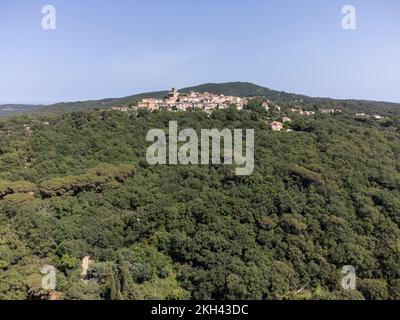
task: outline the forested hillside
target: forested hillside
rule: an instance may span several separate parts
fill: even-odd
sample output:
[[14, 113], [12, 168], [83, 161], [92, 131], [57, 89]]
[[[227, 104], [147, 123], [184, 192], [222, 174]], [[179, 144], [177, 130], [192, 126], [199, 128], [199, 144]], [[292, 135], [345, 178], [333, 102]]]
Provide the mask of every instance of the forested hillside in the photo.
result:
[[[267, 129], [266, 120], [274, 117], [255, 103], [247, 110], [215, 110], [210, 117], [201, 111], [184, 113], [154, 112], [125, 113], [116, 111], [89, 111], [50, 116], [23, 116], [0, 120], [0, 299], [37, 299], [49, 295], [41, 287], [40, 266], [50, 264], [57, 268], [57, 295], [65, 299], [387, 299], [400, 299], [400, 145], [397, 116], [380, 121], [358, 120], [348, 113], [294, 119], [291, 132], [272, 132]], [[148, 144], [145, 140], [147, 131], [154, 128], [167, 128], [170, 120], [176, 120], [181, 128], [255, 128], [255, 170], [251, 176], [235, 177], [234, 167], [222, 165], [198, 166], [167, 165], [149, 167], [145, 158]], [[343, 290], [341, 268], [352, 264], [357, 270], [357, 290]], [[81, 259], [89, 255], [94, 262], [82, 279]]]

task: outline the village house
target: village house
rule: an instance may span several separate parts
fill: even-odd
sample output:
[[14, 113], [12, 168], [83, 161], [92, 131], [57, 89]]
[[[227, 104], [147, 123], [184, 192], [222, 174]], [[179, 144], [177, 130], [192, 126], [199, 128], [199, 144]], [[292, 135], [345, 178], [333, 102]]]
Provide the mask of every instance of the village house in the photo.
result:
[[371, 115], [364, 113], [357, 113], [356, 112], [355, 117], [360, 118], [371, 118], [371, 117], [377, 120], [383, 119], [383, 116], [379, 115], [380, 114], [375, 114], [371, 116]]
[[303, 115], [303, 110], [299, 109], [298, 109], [293, 108], [289, 110], [290, 112], [295, 113], [300, 113], [298, 114]]
[[129, 109], [128, 107], [124, 106], [119, 106], [115, 107], [112, 107], [112, 110], [117, 111], [127, 112]]
[[342, 113], [342, 110], [336, 109], [319, 109], [319, 112], [323, 114], [330, 114], [335, 115], [339, 113]]
[[319, 112], [323, 114], [335, 114], [335, 109], [320, 109]]
[[180, 94], [177, 90], [176, 88], [172, 88], [171, 92], [169, 92], [168, 96], [169, 97], [165, 99], [165, 103], [168, 105], [172, 105], [178, 102], [178, 101]]
[[273, 122], [272, 122], [268, 125], [271, 130], [274, 131], [281, 131], [283, 128], [283, 123], [281, 122], [275, 121]]
[[142, 109], [148, 109], [152, 111], [155, 110], [159, 110], [160, 108], [161, 103], [162, 105], [163, 100], [162, 100], [150, 98], [148, 99], [142, 99], [142, 101], [138, 103], [138, 104], [137, 108]]
[[264, 102], [262, 105], [263, 109], [264, 107], [266, 111], [269, 111], [270, 110], [269, 103], [268, 102]]
[[285, 115], [282, 119], [283, 124], [284, 123], [293, 121], [290, 119], [292, 118], [290, 118], [286, 116]]
[[302, 116], [310, 116], [315, 115], [315, 112], [313, 111], [303, 111], [302, 109], [293, 108], [289, 110], [289, 111], [293, 113], [297, 113]]

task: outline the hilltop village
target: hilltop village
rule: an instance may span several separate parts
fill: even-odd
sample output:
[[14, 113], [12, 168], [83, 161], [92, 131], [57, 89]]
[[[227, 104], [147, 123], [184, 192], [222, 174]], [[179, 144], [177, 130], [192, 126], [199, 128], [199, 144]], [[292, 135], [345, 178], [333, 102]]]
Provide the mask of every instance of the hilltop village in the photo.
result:
[[[166, 111], [187, 111], [202, 110], [210, 115], [215, 109], [226, 109], [234, 105], [239, 110], [244, 109], [253, 98], [243, 98], [235, 96], [226, 96], [222, 94], [215, 94], [207, 92], [200, 93], [193, 91], [189, 93], [181, 93], [175, 88], [173, 88], [164, 99], [150, 98], [144, 98], [135, 104], [127, 106], [118, 106], [112, 107], [112, 110], [125, 112], [143, 109], [151, 111], [165, 110]], [[281, 107], [277, 105], [272, 105], [268, 99], [262, 103], [262, 107], [267, 111], [277, 111], [280, 115], [279, 119], [271, 119], [267, 127], [273, 131], [281, 131], [285, 129], [288, 131], [292, 131], [288, 125], [293, 120], [287, 114], [291, 114], [294, 116], [307, 117], [316, 115], [316, 111], [302, 110], [302, 108], [297, 106], [286, 111], [286, 114], [281, 112]], [[337, 115], [342, 113], [343, 111], [339, 109], [319, 109], [318, 113], [322, 114]], [[356, 117], [372, 117], [376, 119], [381, 119], [382, 117], [378, 115], [371, 116], [364, 114], [356, 114]]]
[[183, 93], [178, 92], [176, 88], [173, 88], [164, 99], [146, 98], [142, 99], [137, 105], [133, 105], [129, 107], [123, 106], [115, 107], [111, 108], [114, 110], [125, 111], [143, 109], [147, 109], [151, 111], [159, 110], [176, 111], [192, 111], [198, 109], [204, 110], [205, 112], [210, 113], [216, 109], [226, 109], [233, 105], [240, 109], [247, 105], [248, 101], [249, 100], [238, 97], [232, 96], [219, 95], [206, 92], [202, 93], [197, 92]]

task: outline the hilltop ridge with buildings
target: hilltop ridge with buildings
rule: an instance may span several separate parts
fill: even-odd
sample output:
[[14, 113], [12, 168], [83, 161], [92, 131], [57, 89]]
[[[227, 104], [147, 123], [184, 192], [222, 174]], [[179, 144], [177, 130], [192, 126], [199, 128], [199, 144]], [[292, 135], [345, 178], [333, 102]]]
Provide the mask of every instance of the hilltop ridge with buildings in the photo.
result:
[[[112, 110], [125, 112], [132, 111], [136, 111], [142, 109], [152, 111], [162, 110], [169, 111], [187, 111], [202, 110], [210, 115], [215, 109], [226, 109], [233, 106], [240, 110], [244, 109], [247, 106], [257, 97], [250, 97], [246, 98], [230, 95], [219, 94], [207, 92], [202, 93], [192, 90], [189, 92], [180, 92], [175, 88], [173, 88], [163, 99], [151, 97], [142, 98], [139, 102], [133, 103], [128, 106], [113, 106]], [[275, 112], [275, 118], [268, 118], [268, 128], [273, 131], [291, 131], [290, 126], [292, 120], [288, 115], [307, 117], [313, 116], [317, 113], [335, 116], [343, 113], [343, 109], [335, 109], [319, 108], [314, 111], [310, 110], [305, 110], [301, 107], [296, 105], [291, 108], [286, 108], [283, 111], [280, 106], [275, 104], [271, 104], [271, 101], [265, 97], [260, 96], [257, 98], [263, 98], [264, 100], [261, 105], [266, 111]], [[375, 120], [384, 118], [376, 113], [372, 116], [364, 113], [356, 113], [355, 118], [366, 118], [373, 117]]]
[[151, 111], [157, 110], [178, 111], [192, 111], [198, 109], [203, 110], [208, 113], [210, 113], [216, 109], [226, 109], [233, 105], [240, 109], [247, 105], [248, 100], [244, 98], [233, 96], [226, 96], [222, 94], [215, 94], [207, 92], [200, 93], [193, 91], [189, 93], [181, 93], [175, 88], [173, 88], [164, 99], [148, 98], [143, 98], [137, 105], [133, 105], [129, 107], [123, 106], [111, 108], [114, 110], [124, 111], [142, 109], [147, 109]]
[[155, 110], [166, 109], [171, 111], [178, 110], [190, 111], [193, 107], [205, 110], [209, 113], [217, 106], [224, 109], [231, 103], [236, 104], [239, 109], [253, 100], [258, 98], [265, 101], [267, 106], [270, 102], [286, 107], [298, 109], [297, 116], [310, 116], [313, 112], [317, 113], [338, 114], [341, 110], [353, 114], [357, 114], [359, 119], [376, 118], [375, 115], [381, 116], [400, 115], [400, 104], [396, 103], [358, 100], [341, 100], [329, 98], [319, 98], [273, 90], [269, 88], [246, 82], [228, 82], [226, 83], [208, 83], [173, 91], [156, 91], [139, 93], [119, 98], [106, 98], [98, 100], [59, 102], [48, 105], [0, 105], [0, 117], [22, 114], [37, 114], [44, 113], [49, 114], [68, 113], [78, 111], [101, 110], [112, 109], [122, 111], [136, 110], [140, 107]]

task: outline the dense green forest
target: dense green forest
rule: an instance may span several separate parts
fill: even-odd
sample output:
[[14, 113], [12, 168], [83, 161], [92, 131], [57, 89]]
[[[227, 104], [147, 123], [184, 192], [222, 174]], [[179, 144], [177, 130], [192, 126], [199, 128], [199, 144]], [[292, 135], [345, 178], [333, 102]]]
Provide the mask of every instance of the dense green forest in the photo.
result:
[[[43, 299], [50, 294], [41, 288], [40, 267], [49, 263], [57, 268], [57, 292], [63, 299], [400, 299], [400, 149], [399, 120], [396, 115], [382, 120], [356, 119], [348, 112], [335, 116], [318, 114], [314, 117], [302, 118], [293, 115], [292, 132], [272, 132], [267, 129], [267, 121], [281, 115], [267, 112], [256, 99], [247, 110], [215, 110], [210, 117], [201, 111], [180, 113], [154, 112], [82, 111], [58, 115], [21, 116], [0, 120], [0, 299]], [[255, 170], [251, 176], [235, 176], [233, 165], [185, 166], [179, 165], [149, 166], [145, 158], [149, 143], [145, 141], [147, 131], [154, 128], [167, 128], [170, 120], [176, 120], [181, 128], [255, 129]], [[345, 290], [341, 288], [342, 268], [352, 264], [357, 270], [357, 290]], [[89, 254], [94, 262], [82, 280], [81, 259]], [[283, 103], [282, 113], [291, 105]]]

